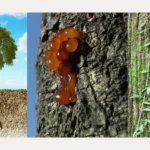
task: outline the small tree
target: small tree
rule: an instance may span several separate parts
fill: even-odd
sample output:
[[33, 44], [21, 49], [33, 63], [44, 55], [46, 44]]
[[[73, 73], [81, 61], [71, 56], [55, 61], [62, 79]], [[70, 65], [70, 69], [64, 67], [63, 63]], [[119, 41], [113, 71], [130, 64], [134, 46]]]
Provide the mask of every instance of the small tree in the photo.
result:
[[5, 64], [8, 65], [12, 66], [13, 64], [13, 60], [17, 57], [15, 57], [16, 55], [17, 47], [13, 38], [11, 37], [11, 33], [6, 29], [0, 26], [0, 71], [4, 66]]

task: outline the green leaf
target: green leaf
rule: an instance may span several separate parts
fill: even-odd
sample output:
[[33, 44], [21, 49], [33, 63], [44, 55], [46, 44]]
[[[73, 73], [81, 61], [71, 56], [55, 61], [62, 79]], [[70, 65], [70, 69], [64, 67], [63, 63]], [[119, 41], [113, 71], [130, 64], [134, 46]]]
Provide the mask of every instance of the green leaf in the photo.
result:
[[143, 70], [140, 72], [144, 74], [149, 73], [149, 70]]
[[138, 129], [136, 129], [133, 135], [135, 137], [136, 137], [142, 133], [144, 132], [144, 128], [142, 124]]
[[138, 129], [136, 129], [133, 135], [133, 137], [136, 137], [141, 134], [140, 130]]
[[135, 131], [133, 134], [133, 137], [137, 137], [137, 135]]
[[148, 101], [144, 102], [144, 104], [149, 105], [150, 105], [150, 102], [146, 102]]
[[139, 128], [140, 132], [144, 132], [144, 129], [142, 124]]
[[150, 123], [150, 119], [144, 119], [144, 122]]
[[140, 95], [136, 95], [136, 94], [132, 96], [131, 97], [131, 98], [136, 99], [141, 99], [143, 97]]
[[147, 21], [143, 22], [140, 26], [140, 28], [143, 28], [146, 24]]
[[150, 93], [150, 87], [147, 87], [147, 95], [149, 95]]
[[150, 42], [146, 44], [143, 46], [146, 47], [150, 46]]
[[142, 90], [142, 94], [144, 91], [147, 91], [148, 96], [150, 93], [150, 86], [148, 86]]
[[146, 55], [146, 58], [150, 57], [150, 53]]
[[150, 108], [145, 108], [144, 111], [149, 112], [150, 112]]
[[147, 120], [144, 120], [144, 125], [147, 126], [148, 124]]
[[147, 89], [147, 87], [143, 89], [142, 92], [146, 91]]
[[4, 66], [5, 64], [10, 66], [13, 65], [13, 62], [16, 57], [17, 45], [16, 46], [15, 41], [11, 36], [10, 30], [9, 32], [7, 29], [6, 29], [0, 26], [0, 71]]
[[150, 29], [150, 28], [149, 28], [142, 30], [138, 32], [140, 34], [144, 32], [145, 32]]

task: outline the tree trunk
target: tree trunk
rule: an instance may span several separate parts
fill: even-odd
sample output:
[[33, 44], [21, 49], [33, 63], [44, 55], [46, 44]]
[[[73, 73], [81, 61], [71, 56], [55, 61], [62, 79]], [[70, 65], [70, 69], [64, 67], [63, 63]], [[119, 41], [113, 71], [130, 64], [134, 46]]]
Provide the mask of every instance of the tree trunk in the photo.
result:
[[[38, 112], [37, 119], [37, 137], [126, 137], [127, 133], [128, 91], [128, 71], [127, 64], [128, 66], [127, 53], [127, 13], [95, 13], [91, 14], [81, 13], [45, 13], [42, 18], [41, 31], [41, 36], [39, 41], [39, 45], [36, 68], [37, 80], [37, 92], [38, 96], [37, 111]], [[59, 29], [68, 25], [73, 25], [77, 30], [89, 33], [88, 34], [88, 38], [82, 43], [84, 47], [80, 50], [84, 59], [84, 64], [79, 70], [77, 77], [77, 92], [78, 100], [76, 104], [67, 106], [61, 105], [55, 102], [54, 97], [55, 93], [59, 87], [60, 81], [55, 75], [55, 73], [46, 67], [46, 64], [42, 57], [43, 53], [48, 49], [48, 42]]]
[[[150, 14], [148, 13], [130, 13], [128, 19], [128, 32], [129, 58], [130, 62], [129, 73], [129, 99], [128, 104], [129, 110], [128, 108], [129, 113], [128, 124], [128, 130], [129, 136], [133, 136], [133, 134], [137, 128], [138, 129], [143, 123], [141, 122], [145, 120], [143, 119], [150, 119], [150, 115], [146, 112], [142, 112], [144, 111], [142, 110], [148, 106], [144, 105], [142, 103], [148, 99], [148, 95], [141, 90], [145, 89], [150, 83], [150, 78], [149, 78], [147, 73], [142, 73], [143, 70], [150, 70], [149, 66], [150, 60], [149, 56], [148, 55], [150, 51], [150, 47], [145, 45], [150, 41]], [[142, 136], [150, 136], [148, 132], [148, 127], [145, 132], [143, 129], [143, 133], [139, 134]], [[130, 97], [135, 95], [139, 95], [143, 97], [141, 98], [132, 98]]]

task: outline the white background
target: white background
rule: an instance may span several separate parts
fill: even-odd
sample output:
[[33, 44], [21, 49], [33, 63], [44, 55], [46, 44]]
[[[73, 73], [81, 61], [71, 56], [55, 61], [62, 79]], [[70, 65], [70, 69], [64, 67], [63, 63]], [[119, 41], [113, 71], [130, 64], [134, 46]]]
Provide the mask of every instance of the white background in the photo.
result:
[[10, 139], [0, 139], [0, 149], [3, 150], [145, 150], [150, 148], [150, 139], [146, 138], [141, 139], [119, 138], [64, 138], [66, 139], [62, 138], [40, 138], [42, 139], [36, 138], [14, 138]]
[[150, 1], [148, 0], [25, 0], [0, 0], [0, 11], [3, 12], [9, 11], [10, 12], [18, 11], [19, 12], [64, 12], [150, 12]]

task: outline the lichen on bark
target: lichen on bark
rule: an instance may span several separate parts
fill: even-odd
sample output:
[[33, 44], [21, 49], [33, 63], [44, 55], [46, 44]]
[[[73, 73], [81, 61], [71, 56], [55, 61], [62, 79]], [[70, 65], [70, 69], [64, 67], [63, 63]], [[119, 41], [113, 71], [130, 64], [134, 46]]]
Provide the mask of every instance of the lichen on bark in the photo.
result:
[[[148, 100], [149, 96], [146, 92], [141, 92], [149, 85], [150, 81], [150, 80], [147, 75], [147, 74], [142, 73], [143, 70], [150, 70], [149, 65], [149, 58], [148, 56], [150, 52], [150, 48], [149, 46], [145, 46], [150, 40], [150, 30], [149, 26], [150, 20], [150, 13], [129, 13], [128, 22], [128, 41], [129, 61], [128, 73], [129, 71], [129, 90], [128, 111], [129, 115], [128, 120], [128, 135], [132, 137], [137, 129], [143, 124], [144, 124], [144, 120], [149, 119], [150, 119], [150, 115], [148, 112], [144, 112], [143, 109], [146, 108], [150, 108], [147, 106], [142, 104], [147, 100]], [[143, 126], [142, 133], [137, 136], [139, 137], [149, 137], [150, 135], [149, 133], [150, 125], [148, 124], [145, 130]], [[133, 96], [136, 95], [140, 95], [143, 97], [139, 99], [134, 99]]]

